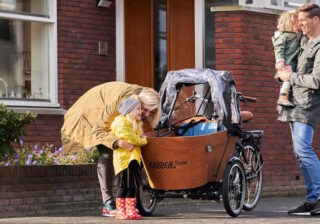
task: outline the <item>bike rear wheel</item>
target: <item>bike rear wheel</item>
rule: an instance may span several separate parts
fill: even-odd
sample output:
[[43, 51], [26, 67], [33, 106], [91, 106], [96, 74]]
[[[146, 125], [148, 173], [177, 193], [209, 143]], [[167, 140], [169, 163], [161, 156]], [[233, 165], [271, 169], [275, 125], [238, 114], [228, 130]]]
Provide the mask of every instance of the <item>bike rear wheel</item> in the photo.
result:
[[246, 178], [246, 196], [243, 208], [246, 211], [250, 211], [254, 209], [258, 203], [259, 200], [261, 195], [262, 187], [262, 176], [263, 178], [262, 170], [262, 166], [261, 161], [260, 154], [256, 149], [253, 143], [249, 142], [245, 142], [244, 144], [243, 142], [243, 153], [241, 157], [240, 158], [242, 163], [244, 167]]

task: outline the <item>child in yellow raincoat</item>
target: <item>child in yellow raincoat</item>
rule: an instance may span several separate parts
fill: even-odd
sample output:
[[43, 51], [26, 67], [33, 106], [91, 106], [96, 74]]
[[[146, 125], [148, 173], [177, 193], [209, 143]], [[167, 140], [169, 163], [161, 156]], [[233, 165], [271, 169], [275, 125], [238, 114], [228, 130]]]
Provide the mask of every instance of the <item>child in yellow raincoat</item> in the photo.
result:
[[124, 140], [131, 144], [133, 147], [129, 150], [119, 147], [113, 151], [113, 162], [115, 173], [115, 183], [119, 188], [117, 193], [116, 204], [117, 210], [116, 219], [141, 219], [142, 217], [135, 208], [136, 201], [135, 196], [135, 191], [141, 184], [141, 172], [140, 167], [141, 159], [141, 147], [147, 144], [146, 136], [143, 134], [142, 125], [142, 120], [141, 116], [142, 114], [141, 103], [135, 95], [123, 101], [119, 106], [118, 110], [120, 114], [114, 120], [111, 125], [111, 131], [113, 135], [122, 140]]

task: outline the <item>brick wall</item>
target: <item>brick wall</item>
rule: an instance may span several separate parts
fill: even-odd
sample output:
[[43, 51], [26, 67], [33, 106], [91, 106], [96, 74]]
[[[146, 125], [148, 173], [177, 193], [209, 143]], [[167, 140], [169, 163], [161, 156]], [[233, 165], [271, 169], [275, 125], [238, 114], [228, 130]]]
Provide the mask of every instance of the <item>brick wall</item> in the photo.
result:
[[[108, 81], [112, 81], [116, 79], [115, 72], [115, 3], [109, 8], [95, 7], [95, 1], [79, 0], [81, 1], [58, 1], [58, 82], [59, 102], [63, 108], [67, 109], [86, 91], [94, 86]], [[106, 41], [108, 44], [108, 56], [103, 56], [98, 54], [98, 41]]]
[[78, 165], [76, 166], [42, 166], [20, 167], [2, 167], [0, 170], [0, 218], [7, 217], [12, 217], [36, 215], [55, 214], [67, 214], [72, 212], [91, 211], [100, 211], [102, 202], [96, 170], [96, 165]]
[[61, 136], [60, 131], [63, 124], [63, 116], [61, 115], [38, 115], [38, 119], [29, 126], [25, 136], [24, 139], [25, 142], [35, 144], [35, 143], [39, 144], [43, 144], [47, 143], [52, 144], [56, 146], [61, 146], [61, 140], [60, 142]]
[[[115, 64], [115, 4], [108, 8], [96, 7], [95, 1], [80, 0], [78, 1], [57, 1], [58, 39], [58, 98], [61, 108], [67, 109], [84, 93], [93, 86], [116, 79]], [[25, 142], [34, 143], [50, 143], [60, 147], [61, 144], [61, 137], [60, 132], [63, 122], [63, 115], [40, 115], [38, 119], [28, 130]], [[108, 55], [98, 55], [98, 41], [106, 41], [108, 44]]]
[[[246, 95], [257, 97], [257, 103], [247, 103], [241, 107], [244, 110], [251, 110], [254, 114], [254, 119], [249, 123], [244, 125], [244, 129], [260, 129], [264, 130], [265, 135], [263, 143], [263, 156], [265, 161], [263, 191], [269, 194], [290, 194], [304, 191], [303, 178], [298, 164], [295, 160], [292, 150], [291, 134], [288, 123], [281, 123], [277, 120], [276, 103], [278, 96], [280, 85], [274, 79], [274, 54], [271, 39], [276, 28], [277, 16], [273, 15], [249, 12], [216, 12], [215, 17], [216, 57], [216, 70], [230, 70], [234, 76], [237, 84], [237, 90], [242, 92]], [[318, 140], [319, 132], [315, 133], [314, 148], [319, 150], [320, 146]]]

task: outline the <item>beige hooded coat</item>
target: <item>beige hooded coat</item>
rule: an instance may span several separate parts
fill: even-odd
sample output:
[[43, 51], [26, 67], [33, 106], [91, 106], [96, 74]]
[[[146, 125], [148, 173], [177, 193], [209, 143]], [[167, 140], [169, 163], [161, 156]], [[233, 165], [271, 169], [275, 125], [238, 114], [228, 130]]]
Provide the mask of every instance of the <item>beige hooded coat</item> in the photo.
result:
[[136, 85], [119, 82], [109, 82], [92, 88], [79, 98], [67, 112], [64, 117], [64, 123], [62, 129], [61, 129], [63, 149], [64, 153], [80, 150], [102, 144], [109, 148], [113, 149], [115, 141], [119, 139], [111, 134], [110, 126], [115, 117], [119, 114], [118, 107], [121, 102], [134, 94], [138, 94], [144, 87]]

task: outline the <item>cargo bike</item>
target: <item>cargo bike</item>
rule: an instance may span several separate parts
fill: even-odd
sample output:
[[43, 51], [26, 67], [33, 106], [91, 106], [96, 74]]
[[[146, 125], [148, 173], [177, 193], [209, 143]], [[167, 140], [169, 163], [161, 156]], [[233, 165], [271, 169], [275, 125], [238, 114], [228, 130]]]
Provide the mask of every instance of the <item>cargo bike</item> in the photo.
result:
[[151, 215], [159, 201], [165, 198], [180, 198], [205, 199], [218, 201], [222, 200], [227, 213], [233, 217], [238, 216], [242, 210], [251, 211], [257, 204], [261, 195], [262, 183], [262, 173], [263, 161], [261, 153], [261, 148], [263, 136], [263, 131], [259, 130], [245, 131], [241, 128], [243, 122], [252, 118], [251, 112], [240, 112], [239, 101], [253, 101], [251, 97], [246, 97], [236, 91], [235, 84], [230, 73], [226, 71], [216, 71], [209, 69], [184, 69], [168, 73], [160, 91], [163, 112], [157, 130], [146, 133], [148, 137], [148, 145], [142, 148], [143, 174], [143, 183], [137, 194], [137, 207], [142, 215]]

